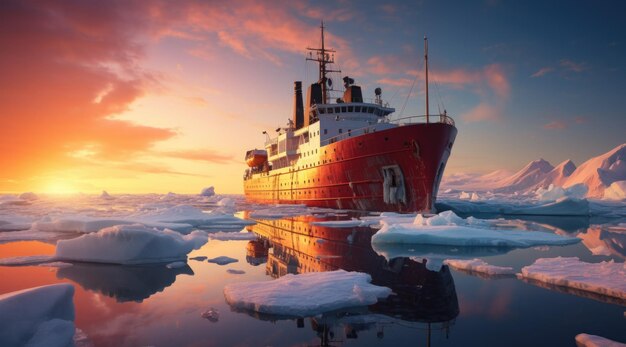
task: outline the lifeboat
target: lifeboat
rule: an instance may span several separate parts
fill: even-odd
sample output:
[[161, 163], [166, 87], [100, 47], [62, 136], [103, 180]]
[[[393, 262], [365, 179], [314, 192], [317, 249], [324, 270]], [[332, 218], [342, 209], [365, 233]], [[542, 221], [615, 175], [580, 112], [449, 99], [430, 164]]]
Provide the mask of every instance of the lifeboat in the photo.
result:
[[249, 167], [257, 167], [263, 165], [267, 160], [267, 151], [263, 150], [254, 149], [254, 150], [247, 151], [245, 158], [246, 162]]

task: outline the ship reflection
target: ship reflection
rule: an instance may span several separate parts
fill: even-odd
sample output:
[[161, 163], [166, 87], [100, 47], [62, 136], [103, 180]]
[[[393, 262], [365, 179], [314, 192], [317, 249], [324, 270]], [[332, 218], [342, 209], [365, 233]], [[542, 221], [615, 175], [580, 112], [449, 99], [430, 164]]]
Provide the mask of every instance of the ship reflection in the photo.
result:
[[[393, 326], [409, 326], [413, 329], [423, 330], [429, 346], [432, 331], [443, 333], [447, 336], [450, 327], [459, 313], [459, 307], [454, 282], [448, 267], [444, 266], [438, 271], [431, 271], [426, 268], [426, 263], [403, 257], [388, 260], [383, 256], [378, 255], [371, 247], [371, 238], [376, 230], [361, 227], [347, 228], [335, 228], [311, 225], [313, 217], [307, 216], [290, 219], [274, 220], [257, 220], [257, 224], [247, 228], [261, 237], [255, 245], [247, 247], [249, 252], [252, 248], [260, 252], [256, 257], [267, 256], [266, 273], [276, 279], [289, 273], [294, 274], [310, 272], [331, 271], [339, 269], [363, 272], [371, 275], [373, 284], [389, 287], [396, 294], [371, 306], [330, 312], [309, 318], [311, 329], [315, 331], [320, 339], [320, 345], [327, 346], [348, 339], [358, 338], [360, 331], [375, 331], [378, 338], [385, 338], [385, 328]], [[264, 320], [276, 320], [287, 318], [249, 312], [245, 312], [257, 318]], [[301, 329], [305, 324], [305, 319], [296, 319], [296, 325]]]
[[115, 298], [117, 302], [125, 302], [130, 301], [141, 302], [156, 293], [162, 291], [174, 283], [178, 274], [194, 275], [192, 269], [188, 266], [170, 269], [162, 265], [157, 266], [153, 265], [139, 266], [86, 263], [75, 263], [69, 267], [60, 268], [57, 273], [57, 277], [61, 279], [69, 279], [81, 285], [84, 289], [94, 291]]

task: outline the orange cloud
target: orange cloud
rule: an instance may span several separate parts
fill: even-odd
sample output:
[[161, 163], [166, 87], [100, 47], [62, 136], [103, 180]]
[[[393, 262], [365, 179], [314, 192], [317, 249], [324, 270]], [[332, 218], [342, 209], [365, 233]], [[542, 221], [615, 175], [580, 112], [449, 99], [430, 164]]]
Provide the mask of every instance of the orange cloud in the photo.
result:
[[40, 3], [3, 1], [0, 13], [0, 45], [4, 52], [0, 57], [0, 113], [3, 135], [0, 141], [0, 165], [11, 170], [3, 170], [0, 179], [7, 180], [38, 174], [46, 170], [60, 169], [75, 162], [70, 154], [89, 146], [93, 155], [102, 159], [115, 159], [126, 158], [151, 147], [153, 143], [170, 138], [176, 134], [172, 130], [155, 128], [109, 118], [128, 109], [130, 103], [143, 95], [156, 80], [155, 76], [137, 69], [136, 62], [143, 53], [140, 45], [131, 39], [145, 28], [131, 16], [123, 16], [122, 10], [133, 10], [133, 4], [123, 9], [117, 6], [101, 6], [95, 3], [78, 1]]
[[203, 161], [220, 164], [224, 164], [234, 162], [234, 159], [230, 156], [217, 153], [211, 150], [202, 150], [183, 150], [167, 152], [161, 152], [161, 154], [176, 158], [191, 160], [196, 160]]

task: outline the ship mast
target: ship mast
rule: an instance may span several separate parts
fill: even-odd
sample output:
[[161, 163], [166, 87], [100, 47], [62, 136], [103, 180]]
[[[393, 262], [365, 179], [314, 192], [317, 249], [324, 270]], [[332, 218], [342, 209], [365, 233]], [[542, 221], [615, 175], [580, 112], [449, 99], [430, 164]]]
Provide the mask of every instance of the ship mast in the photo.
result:
[[424, 36], [424, 41], [425, 63], [425, 86], [426, 108], [426, 122], [428, 125], [429, 121], [429, 96], [428, 75], [428, 43], [427, 38], [428, 37]]
[[335, 50], [325, 48], [324, 35], [324, 26], [322, 21], [320, 26], [321, 30], [321, 48], [311, 48], [307, 47], [307, 50], [311, 51], [315, 51], [317, 54], [315, 59], [310, 52], [308, 57], [305, 59], [308, 61], [314, 61], [318, 62], [319, 66], [319, 78], [318, 83], [322, 84], [321, 85], [322, 91], [322, 99], [324, 104], [328, 103], [328, 86], [327, 81], [326, 74], [330, 72], [341, 72], [338, 70], [328, 70], [326, 64], [330, 64], [334, 63], [334, 56]]

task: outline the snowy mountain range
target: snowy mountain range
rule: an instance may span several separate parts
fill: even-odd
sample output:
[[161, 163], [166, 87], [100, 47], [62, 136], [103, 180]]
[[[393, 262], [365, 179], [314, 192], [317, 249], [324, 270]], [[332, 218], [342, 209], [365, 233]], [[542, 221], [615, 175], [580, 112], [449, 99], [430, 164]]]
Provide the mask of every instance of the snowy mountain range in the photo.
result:
[[470, 174], [456, 174], [443, 178], [442, 187], [446, 188], [481, 191], [491, 191], [499, 193], [522, 193], [534, 191], [540, 188], [547, 188], [551, 185], [566, 188], [583, 182], [588, 188], [587, 197], [598, 198], [622, 198], [626, 189], [626, 142], [604, 154], [591, 158], [578, 167], [570, 160], [566, 160], [555, 167], [543, 159], [536, 160], [529, 163], [519, 171], [514, 173], [504, 170], [498, 170], [484, 175]]

